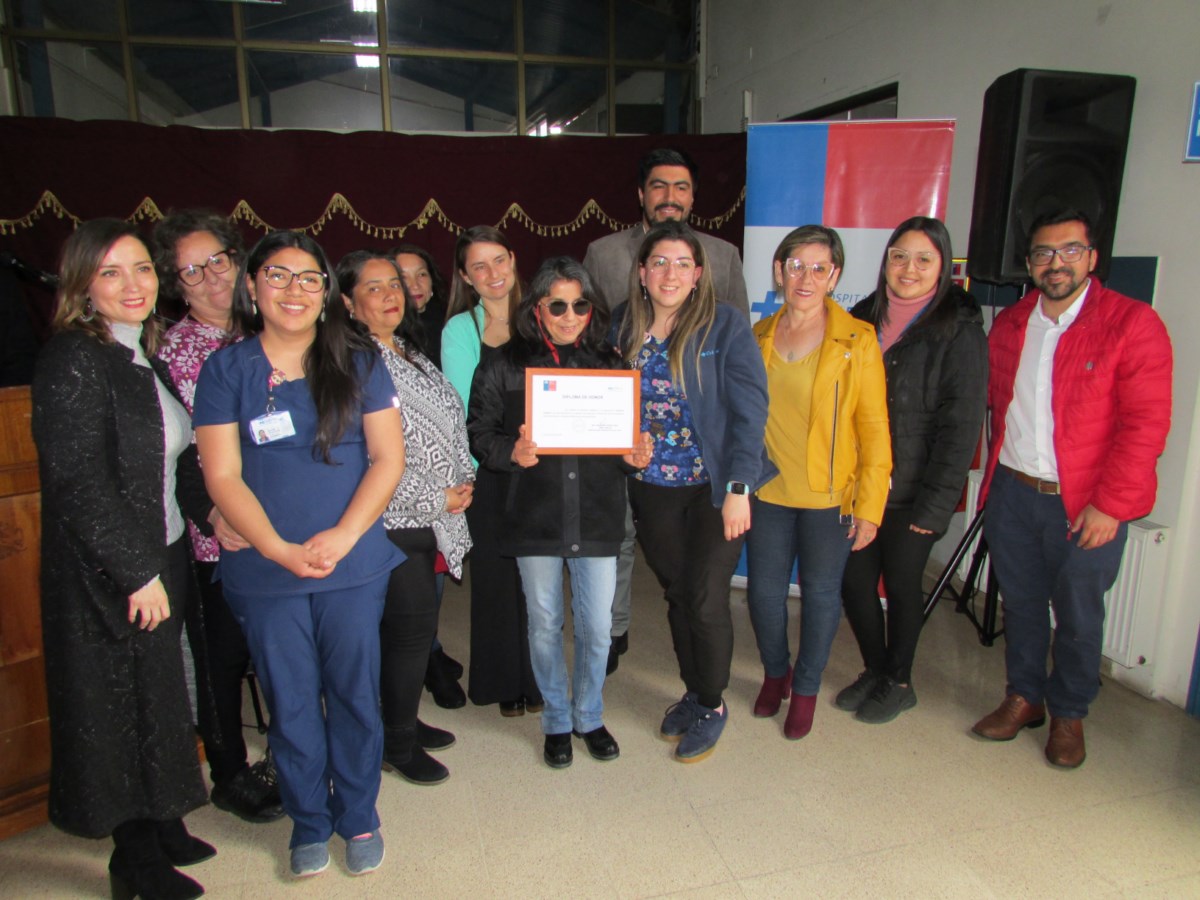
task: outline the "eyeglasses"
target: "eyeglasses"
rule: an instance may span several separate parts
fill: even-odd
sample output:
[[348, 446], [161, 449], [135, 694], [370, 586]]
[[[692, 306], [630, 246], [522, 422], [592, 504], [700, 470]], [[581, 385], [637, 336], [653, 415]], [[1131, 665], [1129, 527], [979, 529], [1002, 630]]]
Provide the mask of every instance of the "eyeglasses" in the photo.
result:
[[925, 271], [940, 264], [940, 256], [927, 252], [912, 253], [901, 248], [892, 247], [887, 250], [887, 261], [889, 265], [898, 268], [906, 268], [911, 262], [918, 271]]
[[588, 315], [591, 310], [592, 304], [590, 300], [584, 299], [578, 299], [568, 304], [568, 301], [562, 300], [553, 300], [547, 303], [541, 304], [542, 308], [546, 310], [552, 317], [557, 318], [564, 316], [567, 312], [569, 307], [574, 311], [575, 315], [582, 317]]
[[279, 266], [266, 266], [261, 270], [265, 279], [270, 286], [279, 290], [286, 290], [295, 279], [303, 290], [309, 293], [318, 293], [324, 290], [327, 277], [325, 273], [311, 270], [295, 273], [285, 267]]
[[215, 274], [222, 274], [230, 270], [233, 265], [232, 257], [235, 252], [228, 248], [210, 256], [205, 263], [197, 265], [190, 265], [176, 271], [181, 282], [189, 286], [195, 286], [204, 282], [206, 270], [210, 271]]
[[662, 274], [666, 272], [668, 268], [673, 266], [676, 272], [682, 276], [692, 272], [696, 267], [694, 260], [687, 258], [678, 258], [673, 261], [661, 256], [654, 256], [647, 259], [647, 266], [651, 272]]
[[809, 265], [795, 258], [787, 258], [784, 263], [784, 267], [788, 273], [801, 278], [807, 270], [815, 281], [822, 281], [828, 279], [836, 267], [831, 263], [816, 263]]
[[1052, 263], [1056, 255], [1065, 263], [1076, 263], [1088, 252], [1095, 248], [1077, 243], [1073, 243], [1058, 249], [1040, 248], [1033, 250], [1028, 254], [1030, 262], [1036, 265], [1048, 265]]

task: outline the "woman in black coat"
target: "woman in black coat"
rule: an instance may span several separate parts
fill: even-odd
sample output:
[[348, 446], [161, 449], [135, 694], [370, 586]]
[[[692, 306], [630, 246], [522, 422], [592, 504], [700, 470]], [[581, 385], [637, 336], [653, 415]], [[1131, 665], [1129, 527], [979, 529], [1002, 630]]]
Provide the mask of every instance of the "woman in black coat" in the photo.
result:
[[[898, 225], [887, 243], [876, 292], [852, 308], [852, 315], [874, 325], [883, 351], [893, 463], [890, 492], [876, 541], [851, 555], [843, 577], [843, 604], [864, 659], [865, 670], [854, 683], [838, 694], [835, 704], [867, 723], [884, 724], [917, 703], [910, 672], [924, 616], [923, 572], [931, 550], [946, 529], [958, 503], [980, 434], [986, 405], [987, 345], [979, 303], [950, 280], [952, 253], [949, 235], [942, 221], [915, 216]], [[881, 573], [887, 599], [886, 623], [878, 588]]]
[[116, 846], [109, 865], [114, 896], [199, 897], [204, 888], [174, 868], [211, 857], [216, 850], [187, 833], [181, 816], [206, 803], [184, 674], [179, 636], [190, 574], [183, 515], [207, 524], [211, 510], [196, 463], [188, 413], [171, 393], [168, 366], [152, 358], [161, 332], [153, 313], [159, 287], [150, 253], [131, 225], [117, 220], [98, 220], [82, 225], [64, 246], [54, 335], [41, 352], [33, 384], [33, 435], [38, 448], [42, 496], [42, 613], [52, 752], [49, 809], [50, 821], [69, 833], [94, 838], [112, 835]]

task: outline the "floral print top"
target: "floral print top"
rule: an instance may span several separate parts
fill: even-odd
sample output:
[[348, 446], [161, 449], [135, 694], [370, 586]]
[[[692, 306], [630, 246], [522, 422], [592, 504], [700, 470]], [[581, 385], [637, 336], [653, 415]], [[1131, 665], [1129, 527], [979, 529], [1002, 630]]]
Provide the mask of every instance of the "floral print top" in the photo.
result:
[[649, 430], [654, 438], [654, 450], [651, 464], [633, 476], [648, 483], [668, 487], [707, 484], [711, 480], [704, 464], [703, 455], [686, 396], [672, 381], [667, 355], [668, 338], [660, 341], [648, 334], [635, 364], [641, 371], [641, 413], [643, 430]]
[[[222, 329], [202, 323], [188, 315], [169, 329], [166, 333], [156, 355], [168, 364], [172, 380], [190, 415], [193, 411], [196, 384], [203, 364], [212, 353], [232, 342], [232, 336]], [[204, 536], [190, 520], [188, 526], [195, 560], [205, 562], [215, 562], [219, 559], [220, 548], [216, 538]]]

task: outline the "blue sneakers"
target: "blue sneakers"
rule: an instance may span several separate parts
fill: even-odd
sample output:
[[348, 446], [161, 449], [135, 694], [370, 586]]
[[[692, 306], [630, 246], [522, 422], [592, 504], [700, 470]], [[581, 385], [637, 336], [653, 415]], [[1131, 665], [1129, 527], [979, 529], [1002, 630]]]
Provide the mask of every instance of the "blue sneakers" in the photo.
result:
[[353, 875], [365, 874], [379, 868], [384, 858], [384, 844], [380, 832], [377, 830], [366, 836], [354, 838], [346, 842], [346, 863], [348, 871]]
[[692, 763], [707, 758], [713, 751], [722, 733], [728, 718], [728, 704], [724, 704], [721, 713], [696, 703], [692, 706], [696, 713], [696, 717], [682, 738], [675, 752], [675, 758], [682, 763]]
[[689, 729], [699, 713], [697, 705], [697, 694], [689, 691], [684, 694], [680, 701], [668, 708], [660, 728], [660, 737], [664, 740], [671, 742], [679, 742]]
[[291, 849], [290, 868], [293, 875], [297, 877], [306, 877], [318, 874], [328, 867], [330, 860], [326, 843], [309, 843], [299, 845]]

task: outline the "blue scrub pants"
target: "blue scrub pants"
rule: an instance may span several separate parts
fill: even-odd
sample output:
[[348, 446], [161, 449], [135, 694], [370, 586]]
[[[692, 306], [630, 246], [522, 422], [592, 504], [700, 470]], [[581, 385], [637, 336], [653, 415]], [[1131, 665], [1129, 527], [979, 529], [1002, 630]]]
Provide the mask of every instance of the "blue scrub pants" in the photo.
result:
[[380, 825], [375, 806], [380, 786], [383, 733], [379, 701], [380, 673], [380, 628], [388, 573], [370, 582], [350, 588], [297, 595], [268, 597], [236, 593], [227, 587], [224, 595], [243, 628], [270, 712], [269, 742], [276, 765], [284, 809], [294, 821], [290, 847], [327, 841], [334, 832], [346, 839], [373, 831]]

